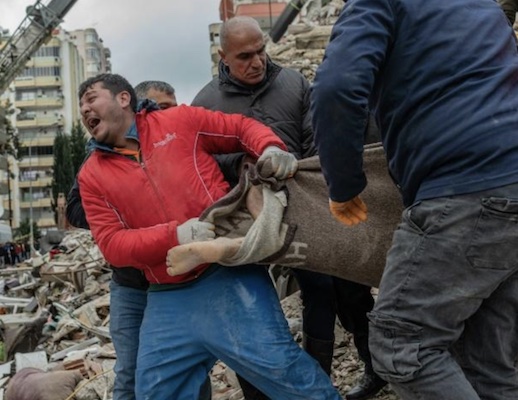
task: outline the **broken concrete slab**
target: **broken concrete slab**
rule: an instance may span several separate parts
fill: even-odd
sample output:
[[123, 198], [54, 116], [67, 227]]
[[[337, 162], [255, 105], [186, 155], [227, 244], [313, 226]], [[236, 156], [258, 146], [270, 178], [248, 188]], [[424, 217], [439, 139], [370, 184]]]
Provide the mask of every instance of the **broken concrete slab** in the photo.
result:
[[47, 370], [48, 364], [47, 355], [45, 351], [36, 351], [38, 352], [26, 353], [15, 353], [15, 364], [17, 372], [24, 368], [36, 368], [45, 371]]

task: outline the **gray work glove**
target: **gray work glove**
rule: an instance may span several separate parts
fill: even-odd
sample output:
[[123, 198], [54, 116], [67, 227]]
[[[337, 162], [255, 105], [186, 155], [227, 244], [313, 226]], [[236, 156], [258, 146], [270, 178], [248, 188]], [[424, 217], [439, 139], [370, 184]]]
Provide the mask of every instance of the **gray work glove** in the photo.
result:
[[275, 146], [268, 146], [264, 151], [260, 157], [259, 156], [258, 162], [269, 162], [271, 163], [273, 174], [271, 175], [280, 180], [283, 180], [292, 177], [295, 173], [298, 167], [298, 163], [296, 158], [294, 155]]
[[199, 218], [192, 218], [177, 227], [177, 235], [178, 241], [180, 245], [186, 244], [194, 242], [205, 241], [211, 240], [215, 238], [215, 225], [209, 222], [199, 221]]

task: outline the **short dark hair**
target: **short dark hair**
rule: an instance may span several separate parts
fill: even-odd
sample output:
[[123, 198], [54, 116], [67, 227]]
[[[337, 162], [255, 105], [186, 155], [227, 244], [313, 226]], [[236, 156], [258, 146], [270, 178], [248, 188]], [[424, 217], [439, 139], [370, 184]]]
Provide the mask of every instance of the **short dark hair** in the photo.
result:
[[142, 99], [147, 98], [147, 94], [149, 90], [153, 89], [157, 91], [165, 93], [172, 96], [175, 94], [175, 90], [169, 83], [162, 81], [147, 80], [149, 81], [144, 81], [138, 84], [134, 87], [138, 100]]
[[113, 96], [118, 94], [123, 91], [127, 91], [131, 95], [130, 105], [132, 110], [136, 113], [137, 105], [137, 97], [135, 91], [132, 86], [125, 78], [120, 75], [116, 74], [103, 73], [90, 78], [85, 81], [80, 85], [79, 90], [79, 99], [81, 99], [88, 89], [92, 87], [95, 83], [102, 83], [103, 87], [111, 92]]

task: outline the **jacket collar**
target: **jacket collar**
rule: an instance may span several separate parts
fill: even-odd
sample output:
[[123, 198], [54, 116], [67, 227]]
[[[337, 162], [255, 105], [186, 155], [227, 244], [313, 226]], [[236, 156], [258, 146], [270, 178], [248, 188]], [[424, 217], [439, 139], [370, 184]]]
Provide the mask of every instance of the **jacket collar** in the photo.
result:
[[[88, 154], [95, 149], [110, 152], [115, 152], [112, 146], [103, 143], [97, 142], [94, 138], [90, 138], [86, 145]], [[139, 137], [137, 129], [135, 119], [125, 135], [126, 138], [136, 140], [138, 143]]]

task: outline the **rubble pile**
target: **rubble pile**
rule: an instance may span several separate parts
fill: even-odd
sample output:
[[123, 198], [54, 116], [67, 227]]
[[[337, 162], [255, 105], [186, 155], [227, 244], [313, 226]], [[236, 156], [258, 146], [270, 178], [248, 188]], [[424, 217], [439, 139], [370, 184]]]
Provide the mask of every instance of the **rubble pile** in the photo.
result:
[[290, 34], [277, 44], [269, 42], [267, 46], [268, 53], [273, 61], [285, 67], [294, 69], [299, 71], [311, 82], [313, 81], [316, 71], [323, 57], [324, 53], [331, 31], [331, 26], [322, 26], [308, 27], [304, 25], [299, 25], [290, 30], [300, 29], [296, 34]]
[[[9, 400], [109, 400], [113, 389], [114, 375], [113, 368], [116, 358], [109, 332], [110, 313], [109, 284], [111, 272], [88, 231], [77, 229], [69, 232], [60, 244], [44, 255], [27, 260], [11, 268], [0, 269], [0, 400], [4, 399], [4, 393]], [[350, 335], [343, 330], [337, 321], [332, 380], [343, 394], [352, 387], [361, 375], [363, 367], [359, 361]], [[213, 400], [242, 400], [243, 396], [234, 372], [219, 361], [211, 372]], [[300, 343], [302, 338], [301, 303], [298, 291], [282, 300], [283, 309], [294, 338]], [[375, 399], [392, 400], [398, 399], [387, 389]]]
[[267, 52], [273, 61], [285, 67], [294, 69], [299, 71], [312, 83], [316, 70], [321, 62], [330, 37], [332, 27], [343, 7], [343, 0], [332, 0], [325, 6], [320, 8], [317, 1], [310, 1], [306, 2], [301, 14], [305, 14], [300, 18], [300, 22], [289, 26], [285, 35], [277, 44], [270, 41], [267, 45]]
[[11, 400], [56, 400], [67, 399], [86, 400], [109, 399], [112, 391], [114, 378], [113, 368], [116, 356], [109, 334], [109, 284], [111, 272], [88, 231], [78, 230], [69, 232], [60, 244], [42, 256], [37, 256], [18, 264], [14, 267], [0, 270], [0, 363], [0, 400], [4, 395]]

